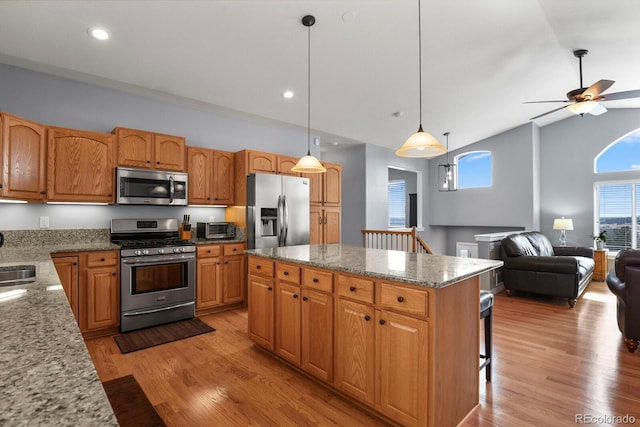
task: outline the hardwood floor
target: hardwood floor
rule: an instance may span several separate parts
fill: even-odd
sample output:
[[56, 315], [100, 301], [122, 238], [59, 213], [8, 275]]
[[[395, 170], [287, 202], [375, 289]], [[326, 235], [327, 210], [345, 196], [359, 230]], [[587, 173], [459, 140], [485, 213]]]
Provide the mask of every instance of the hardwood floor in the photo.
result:
[[[467, 419], [466, 426], [576, 426], [576, 416], [591, 417], [632, 416], [640, 424], [640, 350], [633, 354], [627, 351], [616, 325], [615, 299], [603, 282], [592, 282], [573, 310], [564, 301], [521, 295], [512, 296], [497, 295], [494, 308], [494, 362], [492, 383], [485, 383], [484, 372], [480, 373], [480, 407]], [[243, 309], [203, 316], [202, 320], [216, 328], [216, 332], [128, 354], [122, 355], [111, 337], [86, 341], [102, 382], [133, 373], [149, 399], [168, 426], [299, 426], [303, 425], [380, 426], [386, 424], [256, 348], [247, 337], [247, 311]], [[592, 420], [591, 425], [620, 425], [613, 419]]]

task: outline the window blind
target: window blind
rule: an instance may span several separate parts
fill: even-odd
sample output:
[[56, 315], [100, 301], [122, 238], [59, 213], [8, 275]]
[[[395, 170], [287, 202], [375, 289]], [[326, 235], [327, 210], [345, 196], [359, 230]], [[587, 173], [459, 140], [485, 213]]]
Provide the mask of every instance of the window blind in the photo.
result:
[[635, 184], [629, 183], [621, 183], [617, 184], [602, 184], [598, 185], [598, 232], [607, 231], [606, 247], [616, 250], [622, 249], [633, 248], [637, 239], [632, 238], [637, 226], [636, 212], [638, 211], [637, 206], [634, 206], [634, 192], [640, 191], [640, 187]]
[[405, 227], [406, 221], [405, 222], [406, 210], [406, 201], [405, 180], [392, 180], [388, 182], [388, 209], [389, 227]]

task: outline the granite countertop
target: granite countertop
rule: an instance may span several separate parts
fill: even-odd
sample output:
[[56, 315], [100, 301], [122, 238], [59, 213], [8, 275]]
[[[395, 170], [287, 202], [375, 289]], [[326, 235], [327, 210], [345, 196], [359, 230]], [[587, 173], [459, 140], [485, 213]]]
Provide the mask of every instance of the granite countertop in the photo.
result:
[[326, 245], [305, 245], [263, 249], [254, 249], [245, 251], [251, 255], [298, 263], [311, 266], [406, 283], [425, 287], [440, 288], [503, 266], [503, 261], [471, 258], [464, 258], [440, 255], [413, 253], [400, 251], [373, 249], [337, 244]]
[[73, 245], [29, 246], [0, 248], [0, 266], [23, 265], [36, 265], [36, 282], [0, 288], [0, 425], [7, 426], [57, 425], [62, 426], [119, 426], [116, 419], [71, 310], [52, 261], [49, 254], [53, 252], [67, 252], [118, 249], [108, 241]]

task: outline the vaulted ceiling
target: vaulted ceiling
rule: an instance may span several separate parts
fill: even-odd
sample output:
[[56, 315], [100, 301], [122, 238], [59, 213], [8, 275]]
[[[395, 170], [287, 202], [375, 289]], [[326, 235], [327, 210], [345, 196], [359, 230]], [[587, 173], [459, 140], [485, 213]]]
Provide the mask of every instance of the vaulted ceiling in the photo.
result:
[[[159, 93], [185, 102], [266, 118], [305, 129], [307, 124], [307, 28], [301, 24], [302, 15], [313, 14], [317, 22], [311, 29], [311, 127], [325, 145], [364, 142], [395, 149], [418, 128], [418, 0], [249, 0], [93, 1], [0, 1], [0, 62], [94, 83], [147, 93]], [[522, 104], [531, 100], [565, 99], [565, 92], [579, 87], [578, 61], [571, 52], [579, 47], [590, 50], [583, 62], [585, 87], [602, 78], [617, 81], [609, 92], [640, 89], [640, 3], [636, 0], [482, 0], [422, 0], [423, 127], [444, 142], [441, 134], [450, 130], [450, 148], [457, 148], [528, 122], [530, 118], [558, 106], [554, 104]], [[112, 37], [102, 43], [87, 36], [88, 27], [105, 26]], [[565, 109], [534, 121], [539, 125], [574, 116]], [[605, 102], [607, 108], [640, 107], [640, 100]], [[292, 100], [280, 96], [287, 89], [295, 91]]]

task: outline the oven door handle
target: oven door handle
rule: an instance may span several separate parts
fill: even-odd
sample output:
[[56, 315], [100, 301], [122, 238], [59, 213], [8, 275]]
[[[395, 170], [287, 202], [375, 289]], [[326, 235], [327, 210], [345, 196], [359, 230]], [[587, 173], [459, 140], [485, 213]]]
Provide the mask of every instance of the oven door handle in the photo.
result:
[[160, 312], [166, 311], [189, 306], [196, 304], [193, 300], [189, 302], [183, 303], [175, 305], [164, 307], [154, 309], [137, 311], [130, 312], [126, 312], [122, 313], [123, 316], [128, 317], [150, 314]]
[[172, 204], [173, 204], [174, 201], [175, 185], [173, 176], [170, 176], [169, 179], [169, 203]]
[[195, 259], [195, 254], [190, 253], [190, 254], [179, 255], [175, 257], [168, 258], [167, 256], [158, 256], [138, 258], [121, 258], [121, 262], [124, 264], [149, 265], [157, 265], [158, 263], [165, 264], [180, 263], [178, 262], [186, 261], [191, 259]]

